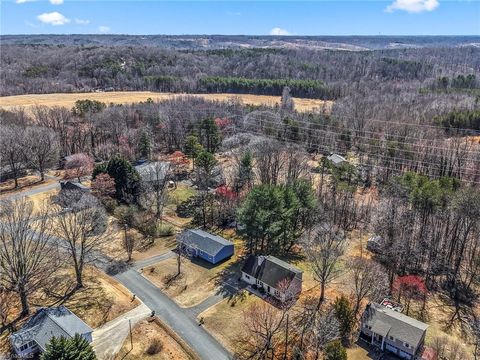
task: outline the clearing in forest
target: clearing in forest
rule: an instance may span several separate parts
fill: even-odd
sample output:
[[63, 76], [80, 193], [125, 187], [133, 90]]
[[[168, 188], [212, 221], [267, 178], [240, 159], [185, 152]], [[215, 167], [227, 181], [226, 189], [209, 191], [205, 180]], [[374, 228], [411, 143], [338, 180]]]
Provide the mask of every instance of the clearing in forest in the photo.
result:
[[[185, 96], [193, 96], [205, 98], [206, 100], [227, 101], [231, 99], [240, 99], [243, 103], [253, 105], [274, 105], [280, 103], [280, 96], [255, 95], [245, 94], [185, 94], [163, 93], [144, 91], [132, 91], [130, 92], [99, 92], [77, 93], [60, 93], [20, 95], [0, 97], [0, 107], [7, 110], [19, 106], [31, 107], [36, 105], [73, 107], [75, 101], [85, 99], [96, 100], [108, 103], [121, 104], [141, 102], [150, 98], [155, 101], [168, 99]], [[325, 112], [329, 112], [333, 103], [334, 102], [315, 99], [293, 98], [295, 104], [296, 110], [304, 112], [310, 111], [318, 109]]]

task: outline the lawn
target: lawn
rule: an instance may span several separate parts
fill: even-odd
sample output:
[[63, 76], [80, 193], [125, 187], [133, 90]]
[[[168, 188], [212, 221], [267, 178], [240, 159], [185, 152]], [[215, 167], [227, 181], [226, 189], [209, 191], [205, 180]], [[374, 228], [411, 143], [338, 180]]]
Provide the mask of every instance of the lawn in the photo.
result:
[[204, 327], [219, 341], [228, 349], [232, 352], [235, 352], [240, 337], [246, 333], [243, 325], [244, 321], [244, 312], [251, 306], [265, 301], [245, 290], [243, 290], [231, 299], [226, 299], [212, 307], [199, 314], [198, 319], [203, 318], [204, 322]]
[[212, 295], [214, 295], [217, 290], [227, 279], [239, 277], [239, 272], [241, 265], [240, 257], [242, 253], [242, 242], [238, 239], [234, 239], [235, 249], [235, 253], [233, 257], [217, 265], [213, 265], [201, 259], [183, 259], [181, 264], [182, 274], [177, 278], [167, 283], [166, 278], [171, 276], [177, 273], [177, 257], [168, 259], [149, 267], [145, 268], [142, 273], [146, 277], [178, 303], [181, 307], [190, 307], [198, 304]]
[[[130, 337], [126, 339], [120, 352], [117, 354], [116, 359], [120, 360], [139, 360], [144, 358], [159, 360], [179, 360], [198, 359], [196, 355], [173, 331], [163, 324], [157, 319], [154, 320], [148, 319], [142, 321], [135, 326], [132, 331], [133, 349], [131, 347]], [[152, 350], [156, 347], [157, 354], [152, 354], [147, 351], [150, 346]], [[155, 346], [152, 344], [158, 344]]]

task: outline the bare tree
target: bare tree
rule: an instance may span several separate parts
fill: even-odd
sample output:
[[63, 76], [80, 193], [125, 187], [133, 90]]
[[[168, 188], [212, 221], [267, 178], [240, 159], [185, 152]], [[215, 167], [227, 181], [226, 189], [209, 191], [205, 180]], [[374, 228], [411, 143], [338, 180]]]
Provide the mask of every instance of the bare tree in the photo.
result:
[[132, 258], [132, 254], [136, 244], [135, 237], [129, 234], [128, 233], [128, 225], [124, 223], [124, 238], [123, 245], [128, 257], [127, 261], [130, 262]]
[[147, 173], [143, 175], [141, 201], [143, 206], [148, 209], [154, 209], [156, 218], [161, 222], [164, 207], [168, 199], [168, 182], [172, 175], [172, 165], [168, 162], [162, 162], [158, 161], [153, 163], [149, 168]]
[[18, 186], [18, 181], [19, 173], [23, 166], [22, 148], [21, 144], [23, 143], [23, 135], [24, 129], [18, 126], [13, 125], [11, 126], [0, 126], [0, 159], [4, 162], [8, 164], [13, 175], [15, 186], [16, 189]]
[[91, 175], [94, 166], [94, 162], [92, 158], [88, 155], [83, 153], [77, 153], [79, 154], [74, 154], [70, 156], [66, 162], [64, 167], [67, 171], [67, 178], [77, 178], [79, 182], [81, 182], [81, 178], [88, 175]]
[[304, 246], [306, 254], [311, 263], [314, 279], [320, 284], [320, 292], [319, 303], [323, 302], [325, 295], [325, 290], [326, 286], [339, 275], [338, 261], [343, 253], [345, 240], [344, 236], [332, 227], [328, 226], [321, 226], [314, 231], [310, 239], [306, 240]]
[[49, 277], [57, 270], [57, 260], [56, 247], [50, 234], [52, 226], [50, 217], [45, 207], [40, 213], [34, 213], [32, 203], [22, 198], [14, 201], [3, 201], [0, 205], [0, 288], [15, 292], [19, 296], [22, 309], [21, 316], [26, 316], [30, 313], [29, 296], [37, 290], [41, 288], [49, 281]]
[[48, 167], [53, 166], [58, 160], [59, 147], [58, 144], [57, 136], [53, 130], [41, 127], [27, 127], [25, 131], [24, 141], [22, 145], [24, 158], [27, 161], [31, 168], [39, 172], [42, 181], [44, 181], [44, 174]]
[[381, 300], [381, 298], [388, 293], [389, 286], [388, 277], [384, 268], [374, 261], [363, 258], [355, 258], [349, 264], [350, 271], [354, 286], [353, 293], [355, 302], [354, 305], [354, 316], [357, 316], [363, 300], [368, 299], [373, 301], [377, 300]]
[[70, 206], [67, 211], [62, 214], [55, 219], [55, 223], [54, 230], [57, 236], [66, 242], [66, 248], [75, 271], [76, 279], [76, 289], [83, 288], [83, 271], [86, 264], [95, 260], [96, 253], [104, 242], [108, 239], [109, 232], [107, 230], [108, 219], [104, 209], [96, 198], [87, 194], [80, 198], [78, 202]]

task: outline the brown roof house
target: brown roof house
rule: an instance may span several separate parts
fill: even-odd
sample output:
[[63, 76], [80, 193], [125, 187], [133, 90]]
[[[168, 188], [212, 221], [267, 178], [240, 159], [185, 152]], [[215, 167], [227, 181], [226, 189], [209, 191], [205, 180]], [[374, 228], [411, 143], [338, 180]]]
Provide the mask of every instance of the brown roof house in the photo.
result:
[[395, 354], [400, 358], [412, 360], [421, 358], [426, 332], [428, 325], [392, 309], [376, 303], [369, 303], [362, 317], [361, 330], [361, 338], [384, 351], [388, 351]]

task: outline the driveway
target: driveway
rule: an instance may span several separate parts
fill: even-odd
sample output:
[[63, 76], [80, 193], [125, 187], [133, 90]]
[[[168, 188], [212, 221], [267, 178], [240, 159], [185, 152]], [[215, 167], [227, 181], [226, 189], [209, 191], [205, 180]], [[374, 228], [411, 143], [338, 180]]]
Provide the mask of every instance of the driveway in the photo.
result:
[[202, 327], [198, 323], [194, 317], [187, 311], [179, 306], [159, 289], [134, 269], [130, 269], [113, 277], [138, 296], [149, 308], [155, 311], [156, 315], [170, 327], [198, 354], [201, 359], [210, 360], [224, 360], [231, 359], [231, 354], [211, 335]]
[[7, 199], [12, 200], [23, 197], [30, 196], [45, 192], [51, 190], [56, 189], [60, 189], [60, 184], [57, 180], [56, 182], [49, 184], [44, 185], [28, 190], [18, 192], [14, 194], [9, 195], [9, 194], [2, 195], [0, 199], [5, 200]]
[[125, 340], [129, 334], [129, 320], [130, 320], [132, 327], [138, 322], [150, 315], [151, 311], [144, 303], [135, 308], [98, 328], [95, 329], [93, 333], [93, 340], [92, 345], [99, 360], [113, 359], [115, 355], [119, 352]]

